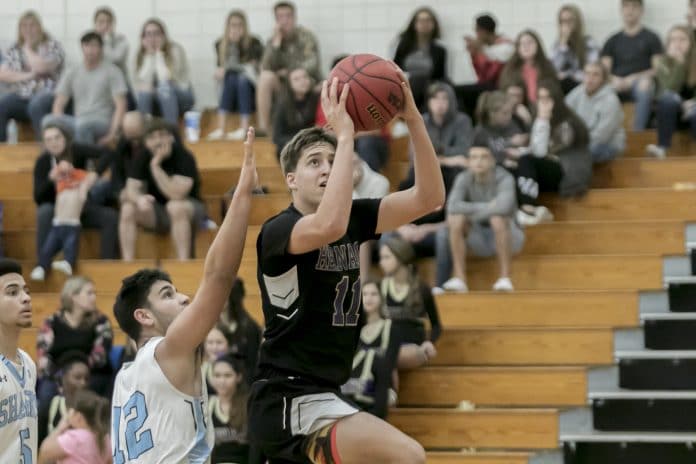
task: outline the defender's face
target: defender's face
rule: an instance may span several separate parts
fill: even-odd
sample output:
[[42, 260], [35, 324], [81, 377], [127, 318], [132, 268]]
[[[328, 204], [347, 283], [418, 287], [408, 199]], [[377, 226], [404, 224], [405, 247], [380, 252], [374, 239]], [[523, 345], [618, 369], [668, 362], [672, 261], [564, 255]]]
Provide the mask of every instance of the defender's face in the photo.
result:
[[287, 178], [290, 189], [307, 203], [318, 205], [323, 196], [332, 167], [335, 155], [335, 148], [331, 145], [325, 142], [321, 142], [309, 146], [305, 148], [298, 161], [297, 166], [294, 172], [288, 174]]
[[156, 327], [162, 334], [166, 333], [169, 326], [174, 320], [190, 303], [189, 297], [176, 291], [175, 287], [169, 282], [161, 280], [154, 283], [151, 288], [148, 296], [149, 308], [155, 319]]
[[230, 396], [234, 394], [238, 385], [242, 381], [242, 376], [234, 370], [232, 366], [226, 362], [217, 362], [213, 367], [213, 386], [219, 396]]
[[15, 273], [10, 273], [0, 276], [0, 325], [8, 327], [21, 328], [27, 328], [31, 327], [32, 321], [32, 314], [31, 299], [28, 288], [23, 277], [19, 274]]

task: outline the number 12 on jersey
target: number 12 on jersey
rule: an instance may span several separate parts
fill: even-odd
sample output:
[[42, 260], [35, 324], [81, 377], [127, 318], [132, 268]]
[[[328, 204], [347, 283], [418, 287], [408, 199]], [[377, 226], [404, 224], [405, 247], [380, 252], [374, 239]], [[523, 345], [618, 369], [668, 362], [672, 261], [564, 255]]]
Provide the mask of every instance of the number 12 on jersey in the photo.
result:
[[334, 303], [333, 326], [356, 326], [359, 319], [359, 313], [361, 298], [361, 282], [359, 277], [352, 285], [351, 305], [348, 312], [344, 314], [344, 303], [347, 296], [350, 280], [348, 276], [343, 276], [341, 280], [336, 286], [336, 295]]
[[[136, 390], [123, 407], [114, 407], [112, 413], [112, 428], [114, 449], [113, 460], [114, 464], [123, 464], [137, 458], [154, 447], [150, 429], [140, 432], [148, 416], [147, 407], [144, 394]], [[126, 449], [128, 458], [127, 462], [124, 452], [121, 448], [120, 441], [121, 414], [123, 413], [124, 418], [129, 417], [127, 421], [124, 434], [126, 443]]]

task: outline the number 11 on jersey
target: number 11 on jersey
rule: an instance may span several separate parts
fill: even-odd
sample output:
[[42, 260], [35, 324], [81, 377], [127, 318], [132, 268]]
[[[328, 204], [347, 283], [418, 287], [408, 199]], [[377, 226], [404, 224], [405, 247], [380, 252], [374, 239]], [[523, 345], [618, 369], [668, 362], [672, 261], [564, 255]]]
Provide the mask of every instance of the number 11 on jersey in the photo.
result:
[[341, 280], [336, 286], [336, 296], [334, 302], [334, 306], [333, 325], [342, 327], [345, 326], [356, 326], [359, 319], [359, 313], [361, 298], [361, 282], [359, 277], [352, 285], [351, 305], [348, 312], [344, 314], [344, 303], [347, 296], [350, 280], [348, 276], [343, 276]]

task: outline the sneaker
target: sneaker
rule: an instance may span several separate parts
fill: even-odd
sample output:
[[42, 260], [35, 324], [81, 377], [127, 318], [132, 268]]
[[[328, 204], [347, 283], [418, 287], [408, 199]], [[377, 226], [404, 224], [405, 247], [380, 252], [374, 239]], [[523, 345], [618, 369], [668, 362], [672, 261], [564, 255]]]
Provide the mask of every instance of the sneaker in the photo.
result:
[[533, 226], [539, 224], [538, 219], [535, 214], [532, 214], [524, 210], [519, 209], [516, 214], [516, 220], [519, 225], [523, 227]]
[[461, 411], [474, 411], [476, 408], [474, 403], [468, 400], [463, 400], [457, 405], [457, 409]]
[[431, 289], [431, 292], [433, 296], [441, 295], [445, 293], [445, 291], [442, 287], [436, 286]]
[[551, 222], [554, 220], [554, 216], [548, 208], [544, 206], [538, 206], [535, 211], [535, 215], [539, 220], [538, 224], [539, 223]]
[[446, 291], [450, 291], [464, 293], [468, 292], [468, 288], [466, 283], [462, 279], [454, 277], [446, 281], [441, 287]]
[[494, 291], [508, 291], [506, 292], [514, 291], [514, 288], [511, 281], [508, 277], [500, 277], [495, 283], [492, 287]]
[[402, 120], [398, 120], [391, 126], [391, 137], [396, 138], [404, 137], [409, 135], [409, 131], [407, 126]]
[[233, 131], [227, 133], [225, 137], [228, 140], [232, 140], [236, 141], [245, 140], [247, 131], [241, 127]]
[[61, 272], [67, 276], [72, 276], [73, 272], [72, 267], [68, 262], [64, 260], [59, 260], [61, 261], [54, 261], [52, 264], [52, 269]]
[[646, 151], [648, 154], [653, 156], [659, 159], [663, 159], [666, 158], [666, 148], [654, 144], [650, 144], [646, 146]]
[[218, 128], [208, 134], [206, 138], [208, 140], [222, 140], [225, 135], [223, 130], [219, 128]]
[[39, 281], [43, 282], [45, 279], [45, 272], [44, 268], [40, 266], [36, 266], [32, 271], [30, 274], [30, 279], [33, 281]]

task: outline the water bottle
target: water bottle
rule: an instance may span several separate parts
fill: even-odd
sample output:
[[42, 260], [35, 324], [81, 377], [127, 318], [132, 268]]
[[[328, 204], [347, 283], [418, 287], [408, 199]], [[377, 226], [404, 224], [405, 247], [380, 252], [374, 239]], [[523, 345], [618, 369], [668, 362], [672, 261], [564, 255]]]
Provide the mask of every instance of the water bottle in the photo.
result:
[[7, 144], [18, 144], [18, 127], [16, 121], [12, 118], [7, 125]]

